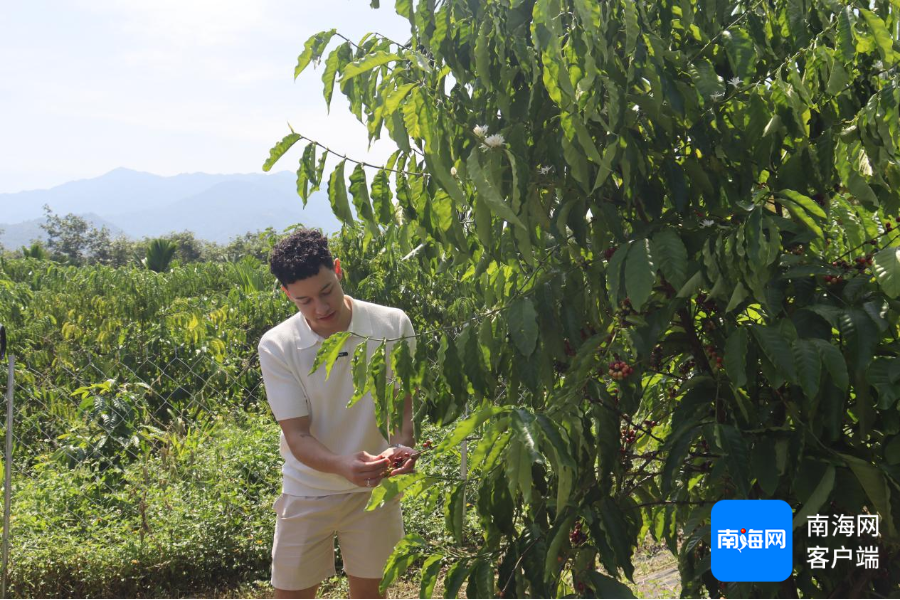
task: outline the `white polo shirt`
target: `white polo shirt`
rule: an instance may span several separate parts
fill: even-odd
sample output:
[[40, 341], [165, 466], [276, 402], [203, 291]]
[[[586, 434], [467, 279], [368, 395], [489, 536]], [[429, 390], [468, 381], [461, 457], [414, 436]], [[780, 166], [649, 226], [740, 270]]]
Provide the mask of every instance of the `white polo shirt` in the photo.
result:
[[[369, 392], [351, 408], [346, 407], [354, 392], [352, 377], [352, 358], [355, 350], [364, 337], [370, 337], [366, 348], [370, 359], [382, 339], [406, 338], [411, 351], [415, 350], [415, 334], [410, 320], [403, 310], [358, 300], [348, 297], [352, 305], [352, 316], [348, 329], [352, 334], [341, 350], [347, 353], [336, 359], [328, 381], [324, 365], [310, 375], [316, 355], [324, 339], [312, 330], [300, 311], [265, 333], [258, 346], [261, 367], [268, 402], [277, 421], [306, 416], [310, 417], [310, 433], [331, 452], [340, 455], [349, 455], [362, 451], [377, 455], [389, 446], [377, 428], [372, 397]], [[282, 468], [284, 494], [300, 496], [321, 496], [342, 493], [368, 491], [339, 475], [318, 471], [302, 463], [293, 455], [282, 432], [280, 438], [280, 453], [285, 462]], [[388, 350], [395, 344], [388, 341]], [[389, 378], [392, 371], [387, 364]]]

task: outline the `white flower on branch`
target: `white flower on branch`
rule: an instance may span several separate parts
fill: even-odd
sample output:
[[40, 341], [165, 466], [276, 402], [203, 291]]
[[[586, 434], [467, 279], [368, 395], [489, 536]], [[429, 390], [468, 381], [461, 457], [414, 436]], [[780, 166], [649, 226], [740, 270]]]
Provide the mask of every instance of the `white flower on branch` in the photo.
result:
[[473, 130], [474, 134], [479, 137], [483, 137], [487, 135], [488, 131], [488, 125], [476, 125]]
[[502, 134], [494, 134], [485, 138], [484, 141], [483, 146], [487, 148], [497, 148], [502, 146], [505, 144], [505, 140]]
[[457, 169], [455, 166], [450, 168], [450, 174], [454, 177], [458, 176], [457, 175]]
[[738, 77], [736, 76], [731, 79], [730, 79], [728, 83], [734, 87], [738, 87], [742, 84], [742, 80]]
[[551, 171], [554, 168], [551, 166], [543, 166], [538, 168], [538, 172], [539, 171], [541, 175], [548, 175]]
[[713, 226], [715, 223], [713, 220], [709, 219], [705, 219], [701, 222], [700, 227], [705, 228]]
[[715, 101], [720, 101], [725, 97], [725, 93], [723, 92], [716, 92], [711, 95], [711, 98]]

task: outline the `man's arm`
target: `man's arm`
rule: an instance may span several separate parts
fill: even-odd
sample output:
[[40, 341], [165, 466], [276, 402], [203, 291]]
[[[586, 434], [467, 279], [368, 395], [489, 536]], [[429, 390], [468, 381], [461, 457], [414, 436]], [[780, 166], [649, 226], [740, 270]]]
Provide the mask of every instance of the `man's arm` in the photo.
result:
[[361, 487], [373, 487], [377, 485], [390, 461], [385, 457], [374, 456], [366, 452], [359, 452], [352, 455], [339, 455], [332, 452], [314, 437], [310, 432], [310, 418], [306, 416], [279, 421], [289, 448], [297, 460], [318, 471], [340, 475], [352, 483]]

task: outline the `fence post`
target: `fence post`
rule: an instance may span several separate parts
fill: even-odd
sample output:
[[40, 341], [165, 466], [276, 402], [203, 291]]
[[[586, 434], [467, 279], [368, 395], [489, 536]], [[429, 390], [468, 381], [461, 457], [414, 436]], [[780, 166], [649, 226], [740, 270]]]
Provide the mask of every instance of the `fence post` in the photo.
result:
[[[465, 516], [466, 510], [466, 488], [468, 476], [467, 453], [468, 455], [468, 441], [465, 437], [460, 444], [460, 453], [461, 457], [460, 470], [460, 477], [463, 482], [462, 499], [463, 513]], [[464, 407], [463, 419], [468, 418], [468, 403]], [[465, 523], [464, 522], [463, 527], [464, 529]]]
[[[7, 415], [5, 432], [6, 442], [6, 448], [4, 460], [4, 473], [5, 477], [4, 496], [3, 533], [2, 544], [2, 569], [0, 587], [0, 597], [7, 598], [7, 592], [10, 517], [12, 459], [13, 421], [14, 361], [14, 357], [11, 353], [8, 358], [7, 405]], [[0, 362], [6, 353], [6, 335], [5, 328], [0, 324]]]

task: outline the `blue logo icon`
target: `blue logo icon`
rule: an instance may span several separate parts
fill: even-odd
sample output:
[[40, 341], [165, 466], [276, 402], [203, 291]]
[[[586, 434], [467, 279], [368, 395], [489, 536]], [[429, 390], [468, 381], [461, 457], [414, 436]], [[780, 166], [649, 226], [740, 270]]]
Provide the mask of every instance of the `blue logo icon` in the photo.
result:
[[793, 571], [792, 554], [792, 532], [793, 514], [789, 504], [780, 500], [721, 500], [713, 506], [711, 517], [711, 563], [713, 577], [724, 582], [780, 582], [788, 578]]

